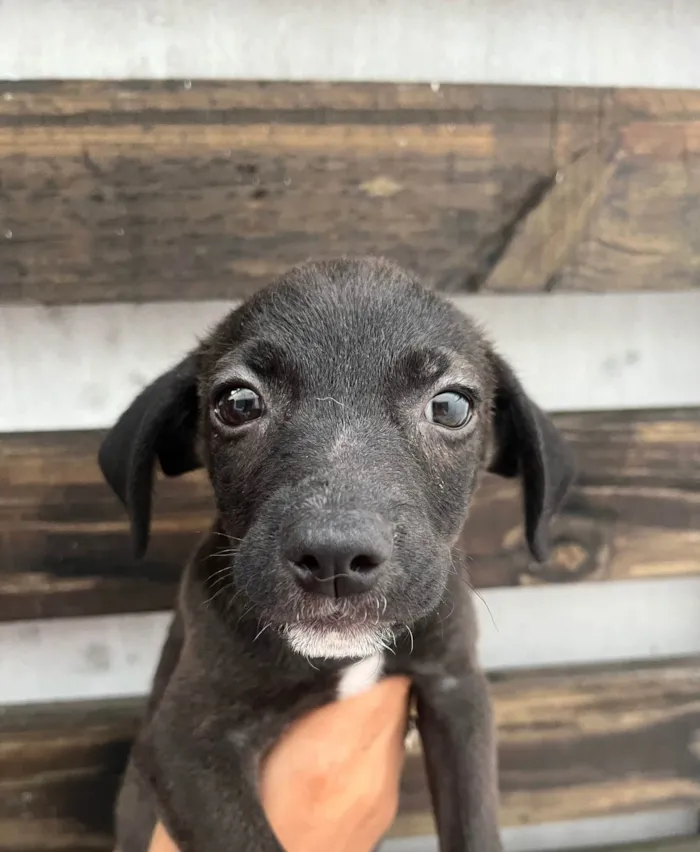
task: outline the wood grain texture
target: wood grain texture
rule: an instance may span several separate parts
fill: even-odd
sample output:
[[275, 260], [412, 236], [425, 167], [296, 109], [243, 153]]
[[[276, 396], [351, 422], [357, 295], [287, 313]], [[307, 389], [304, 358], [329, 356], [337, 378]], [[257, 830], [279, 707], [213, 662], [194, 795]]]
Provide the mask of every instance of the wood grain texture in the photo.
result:
[[[700, 802], [700, 759], [697, 746], [700, 723], [700, 660], [635, 668], [629, 667], [504, 675], [492, 683], [499, 732], [503, 823], [509, 826], [629, 813], [639, 810], [698, 806]], [[111, 804], [142, 707], [138, 700], [7, 708], [0, 718], [0, 845], [4, 852], [35, 850], [100, 850], [109, 848]], [[394, 836], [430, 833], [432, 823], [419, 748], [409, 752], [402, 784], [400, 816], [392, 832]]]
[[[530, 673], [493, 679], [492, 686], [498, 730], [502, 816], [504, 825], [526, 825], [696, 805], [700, 789], [697, 742], [700, 707], [698, 688], [700, 669], [695, 661], [637, 668], [621, 666], [585, 671]], [[418, 824], [427, 825], [431, 819], [422, 766], [418, 759], [407, 761], [402, 800], [405, 824], [398, 827], [402, 833], [423, 833]]]
[[82, 302], [87, 301], [232, 298], [250, 294], [279, 273], [308, 257], [381, 252], [415, 269], [430, 285], [445, 291], [675, 290], [698, 286], [700, 262], [700, 105], [697, 93], [631, 90], [366, 84], [216, 83], [22, 83], [4, 83], [0, 109], [0, 301]]
[[[575, 450], [580, 473], [564, 511], [553, 525], [553, 559], [545, 566], [532, 565], [523, 544], [521, 500], [518, 483], [487, 476], [482, 483], [460, 542], [473, 583], [478, 587], [688, 575], [700, 573], [700, 410], [690, 409], [677, 411], [623, 412], [558, 415], [556, 421]], [[0, 620], [158, 610], [171, 607], [180, 570], [199, 535], [207, 530], [213, 513], [209, 484], [201, 473], [161, 482], [156, 494], [152, 546], [140, 564], [132, 558], [125, 512], [103, 482], [95, 460], [100, 436], [99, 432], [1, 435], [0, 439]]]

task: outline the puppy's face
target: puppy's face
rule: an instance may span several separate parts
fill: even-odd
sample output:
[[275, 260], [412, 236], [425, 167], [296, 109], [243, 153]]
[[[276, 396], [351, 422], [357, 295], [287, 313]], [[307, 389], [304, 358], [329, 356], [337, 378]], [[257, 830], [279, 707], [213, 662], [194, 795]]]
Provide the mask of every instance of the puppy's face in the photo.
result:
[[[161, 392], [155, 437], [142, 438], [168, 473], [192, 467], [201, 459], [210, 473], [222, 529], [235, 545], [231, 561], [234, 583], [261, 621], [279, 630], [295, 650], [309, 657], [362, 657], [391, 642], [395, 633], [436, 610], [453, 567], [451, 549], [462, 526], [479, 472], [488, 465], [504, 475], [523, 474], [530, 506], [529, 538], [535, 552], [542, 543], [543, 525], [563, 493], [570, 474], [566, 465], [553, 473], [549, 457], [561, 453], [558, 436], [474, 326], [456, 308], [425, 291], [396, 266], [375, 261], [350, 261], [301, 267], [227, 317]], [[110, 450], [108, 437], [101, 459], [108, 480]], [[522, 451], [535, 454], [523, 464]]]
[[200, 390], [203, 448], [224, 530], [240, 543], [232, 563], [238, 588], [243, 588], [263, 619], [281, 627], [293, 645], [309, 655], [366, 653], [388, 640], [396, 625], [410, 624], [438, 606], [451, 565], [450, 550], [464, 520], [468, 502], [488, 444], [495, 375], [483, 339], [455, 309], [429, 295], [392, 268], [353, 266], [306, 268], [260, 296], [222, 323], [200, 354]]

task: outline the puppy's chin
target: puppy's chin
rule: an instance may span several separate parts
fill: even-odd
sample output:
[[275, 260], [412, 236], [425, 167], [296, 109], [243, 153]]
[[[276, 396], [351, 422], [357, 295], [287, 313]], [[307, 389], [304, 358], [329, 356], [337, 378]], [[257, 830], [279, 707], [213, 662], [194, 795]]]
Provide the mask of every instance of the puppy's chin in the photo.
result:
[[316, 626], [311, 623], [296, 623], [285, 625], [284, 634], [286, 639], [293, 651], [308, 658], [345, 659], [358, 659], [370, 657], [389, 648], [393, 637], [391, 629], [387, 627], [378, 625], [339, 626], [333, 627], [322, 625]]

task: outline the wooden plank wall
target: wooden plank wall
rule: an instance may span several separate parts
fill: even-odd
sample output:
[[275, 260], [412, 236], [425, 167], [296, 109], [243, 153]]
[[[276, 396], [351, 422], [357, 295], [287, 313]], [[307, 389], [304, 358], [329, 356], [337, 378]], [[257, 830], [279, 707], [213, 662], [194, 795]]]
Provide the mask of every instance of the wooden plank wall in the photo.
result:
[[[696, 803], [700, 797], [700, 763], [691, 739], [700, 722], [697, 697], [700, 686], [699, 660], [662, 666], [616, 667], [595, 670], [534, 672], [495, 678], [492, 686], [500, 735], [502, 818], [506, 826], [620, 814], [652, 808], [672, 808]], [[22, 706], [6, 709], [0, 729], [0, 772], [3, 794], [0, 804], [0, 837], [8, 849], [22, 849], [31, 837], [34, 849], [44, 849], [51, 837], [51, 849], [108, 849], [110, 804], [138, 722], [141, 701], [117, 699], [110, 701], [69, 703], [32, 710]], [[430, 834], [433, 826], [420, 752], [409, 752], [401, 792], [401, 814], [391, 834], [395, 837]]]
[[[415, 269], [445, 294], [550, 293], [698, 289], [700, 259], [700, 95], [682, 92], [450, 86], [211, 83], [6, 83], [0, 105], [0, 301], [6, 304], [189, 300], [244, 297], [307, 255], [384, 253]], [[508, 826], [700, 805], [697, 741], [700, 659], [686, 658], [655, 663], [499, 673], [492, 678], [500, 735], [503, 818]], [[559, 413], [556, 421], [576, 449], [580, 477], [556, 526], [553, 559], [536, 571], [523, 549], [518, 486], [487, 477], [462, 537], [472, 581], [478, 589], [690, 577], [700, 576], [700, 409]], [[157, 497], [153, 545], [144, 563], [135, 564], [130, 554], [125, 517], [94, 464], [99, 431], [0, 435], [0, 623], [156, 611], [170, 607], [184, 556], [211, 516], [211, 494], [201, 474], [161, 484]], [[111, 799], [140, 713], [140, 699], [0, 708], [0, 848], [8, 851], [110, 849]], [[408, 760], [395, 836], [426, 833], [432, 826], [418, 752]]]
[[[581, 474], [553, 530], [553, 552], [551, 562], [539, 569], [529, 561], [521, 536], [521, 506], [517, 483], [488, 476], [480, 489], [460, 545], [469, 555], [471, 580], [478, 588], [532, 584], [700, 575], [700, 410], [682, 409], [674, 411], [622, 412], [558, 415], [555, 420], [575, 449]], [[0, 620], [40, 618], [156, 610], [171, 607], [182, 559], [208, 525], [212, 510], [211, 492], [204, 473], [161, 482], [156, 497], [152, 544], [143, 562], [132, 558], [127, 519], [120, 504], [105, 486], [95, 462], [101, 432], [5, 434], [0, 447]]]
[[414, 268], [431, 284], [447, 292], [677, 289], [697, 286], [700, 171], [700, 95], [686, 92], [498, 87], [294, 84], [184, 84], [7, 83], [0, 104], [0, 162], [3, 173], [0, 245], [0, 299], [55, 303], [120, 300], [228, 298], [246, 295], [294, 263], [322, 254], [383, 253]]

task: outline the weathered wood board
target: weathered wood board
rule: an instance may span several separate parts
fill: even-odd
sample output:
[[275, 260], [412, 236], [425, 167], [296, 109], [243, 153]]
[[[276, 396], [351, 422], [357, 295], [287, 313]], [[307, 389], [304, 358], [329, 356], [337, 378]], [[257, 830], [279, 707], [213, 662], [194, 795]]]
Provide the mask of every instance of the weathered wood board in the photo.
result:
[[[640, 810], [700, 805], [700, 760], [697, 750], [697, 732], [700, 725], [700, 660], [636, 668], [627, 667], [506, 675], [494, 681], [493, 688], [500, 741], [502, 813], [505, 826], [628, 813]], [[109, 849], [111, 807], [116, 788], [138, 720], [141, 702], [120, 700], [95, 703], [9, 708], [0, 715], [0, 847], [5, 852]], [[412, 752], [407, 759], [401, 795], [401, 813], [392, 833], [396, 836], [430, 833], [432, 824], [420, 753]]]
[[293, 264], [315, 257], [379, 252], [415, 269], [430, 285], [448, 292], [528, 292], [586, 290], [673, 290], [700, 287], [700, 95], [692, 92], [480, 86], [444, 86], [375, 84], [0, 82], [0, 300], [63, 303], [126, 300], [233, 298], [249, 294]]
[[[578, 482], [553, 530], [554, 551], [548, 566], [533, 566], [522, 543], [521, 504], [518, 483], [488, 476], [482, 484], [460, 543], [473, 584], [478, 587], [700, 574], [700, 410], [690, 410], [557, 415], [556, 420], [575, 450], [579, 471]], [[126, 514], [104, 483], [95, 460], [100, 433], [68, 432], [0, 435], [0, 620], [128, 612], [170, 608], [179, 572], [198, 536], [207, 529], [212, 516], [210, 489], [202, 473], [160, 483], [156, 499], [152, 545], [142, 563], [132, 559]]]

